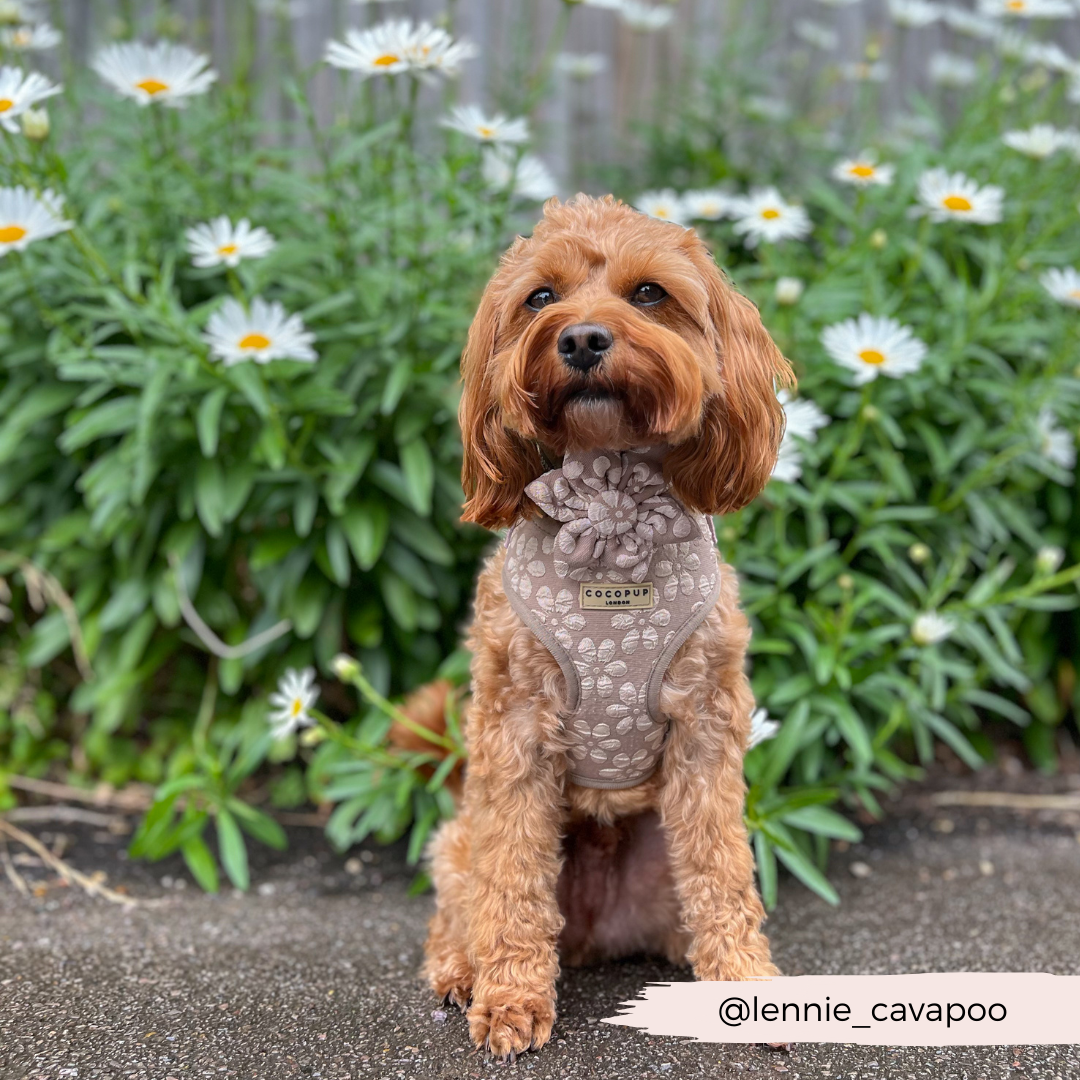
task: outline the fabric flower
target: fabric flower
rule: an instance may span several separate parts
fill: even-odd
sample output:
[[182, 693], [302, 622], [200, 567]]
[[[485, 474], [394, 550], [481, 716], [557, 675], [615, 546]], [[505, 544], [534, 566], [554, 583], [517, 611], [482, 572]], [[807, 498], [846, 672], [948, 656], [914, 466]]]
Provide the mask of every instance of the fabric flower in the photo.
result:
[[559, 562], [577, 580], [594, 563], [627, 572], [634, 583], [643, 581], [648, 572], [655, 545], [687, 541], [699, 535], [698, 527], [667, 488], [659, 462], [647, 451], [566, 453], [561, 468], [549, 471], [526, 487], [526, 494], [548, 517], [563, 524], [555, 538], [556, 571], [562, 573]]

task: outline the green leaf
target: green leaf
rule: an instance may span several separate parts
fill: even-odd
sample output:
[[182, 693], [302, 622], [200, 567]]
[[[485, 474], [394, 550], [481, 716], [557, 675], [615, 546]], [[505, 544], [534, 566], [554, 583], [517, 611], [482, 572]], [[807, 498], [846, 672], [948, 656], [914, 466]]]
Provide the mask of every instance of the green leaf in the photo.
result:
[[246, 892], [250, 884], [248, 860], [246, 846], [240, 829], [235, 819], [228, 809], [222, 807], [218, 809], [216, 821], [219, 850], [223, 865], [234, 886]]
[[809, 860], [799, 851], [776, 846], [775, 851], [778, 858], [799, 880], [823, 899], [832, 905], [839, 905], [840, 899], [833, 886]]
[[220, 536], [223, 528], [226, 506], [226, 491], [221, 467], [216, 460], [204, 458], [197, 463], [195, 478], [195, 505], [200, 519], [209, 534], [215, 537]]
[[216, 863], [208, 847], [200, 836], [194, 836], [184, 841], [180, 849], [186, 864], [199, 885], [207, 892], [216, 893], [219, 888], [219, 878]]
[[787, 824], [818, 835], [855, 842], [861, 840], [862, 832], [856, 826], [840, 815], [824, 806], [807, 806], [781, 815], [781, 819]]
[[277, 850], [285, 850], [288, 845], [287, 835], [281, 825], [267, 814], [237, 799], [229, 799], [227, 805], [237, 818], [242, 829], [258, 841]]
[[429, 448], [423, 439], [417, 438], [399, 447], [399, 461], [413, 508], [421, 515], [425, 517], [430, 514], [434, 480], [434, 467]]
[[358, 566], [364, 571], [370, 570], [378, 560], [387, 540], [390, 523], [389, 511], [384, 503], [366, 501], [348, 511], [341, 520], [341, 525]]
[[227, 387], [218, 387], [205, 396], [199, 406], [196, 419], [197, 433], [201, 451], [204, 457], [215, 457], [218, 445], [222, 410], [228, 394]]

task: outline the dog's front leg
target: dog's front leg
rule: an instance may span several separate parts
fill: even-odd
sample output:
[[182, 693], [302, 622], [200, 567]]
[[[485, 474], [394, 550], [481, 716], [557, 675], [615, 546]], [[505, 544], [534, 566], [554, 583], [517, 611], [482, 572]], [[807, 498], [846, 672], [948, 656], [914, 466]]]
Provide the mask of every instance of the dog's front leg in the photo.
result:
[[477, 1046], [487, 1046], [493, 1054], [506, 1058], [548, 1042], [555, 1017], [555, 983], [559, 969], [556, 942], [562, 923], [555, 893], [561, 863], [560, 842], [562, 793], [552, 760], [537, 746], [522, 745], [521, 731], [536, 731], [536, 717], [505, 714], [493, 722], [477, 726], [482, 732], [471, 754], [465, 795], [470, 808], [472, 861], [468, 925], [468, 949], [475, 976], [469, 1016], [470, 1033]]
[[743, 819], [745, 785], [742, 769], [742, 753], [733, 738], [716, 738], [708, 723], [692, 720], [683, 727], [678, 722], [665, 752], [664, 785], [660, 794], [660, 811], [667, 838], [669, 857], [682, 905], [683, 921], [693, 937], [686, 956], [699, 980], [737, 980], [778, 974], [770, 958], [769, 944], [760, 929], [765, 913], [753, 880], [754, 863]]

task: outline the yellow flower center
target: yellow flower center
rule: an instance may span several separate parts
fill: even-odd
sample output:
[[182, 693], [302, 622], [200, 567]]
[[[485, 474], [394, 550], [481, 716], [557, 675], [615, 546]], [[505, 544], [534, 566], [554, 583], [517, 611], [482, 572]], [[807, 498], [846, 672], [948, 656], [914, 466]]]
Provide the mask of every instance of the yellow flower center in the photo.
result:
[[1026, 0], [1008, 0], [1006, 7], [1012, 11], [1023, 11], [1027, 6]]
[[18, 47], [24, 47], [30, 44], [31, 40], [31, 34], [26, 29], [17, 30], [13, 33], [11, 41], [13, 46]]
[[660, 208], [655, 209], [654, 213], [656, 217], [660, 218], [665, 219], [669, 217], [669, 211], [665, 208]]
[[152, 78], [149, 78], [135, 84], [136, 88], [140, 89], [152, 97], [160, 93], [169, 89], [168, 84]]
[[259, 350], [264, 349], [270, 346], [271, 340], [266, 336], [260, 333], [254, 332], [243, 337], [239, 343], [239, 348], [247, 350]]
[[24, 227], [17, 225], [9, 225], [5, 226], [0, 226], [0, 243], [12, 244], [17, 242], [22, 239], [27, 235], [27, 231]]
[[219, 255], [231, 255], [237, 253], [237, 246], [235, 243], [231, 243], [220, 246], [217, 250]]
[[873, 177], [876, 171], [875, 166], [862, 163], [856, 163], [850, 167], [849, 171], [850, 175], [863, 179]]
[[1073, 300], [1080, 301], [1080, 289], [1074, 289], [1068, 294]]
[[781, 212], [774, 208], [766, 208], [761, 211], [761, 217], [767, 220], [773, 220], [781, 217]]
[[303, 710], [303, 702], [298, 698], [293, 700], [291, 708], [291, 715], [296, 718]]
[[865, 349], [858, 353], [859, 358], [865, 363], [877, 366], [883, 364], [886, 358], [882, 352], [874, 349]]
[[478, 134], [483, 138], [486, 139], [492, 138], [495, 134], [495, 130], [493, 127], [480, 125], [477, 129]]
[[373, 65], [379, 67], [386, 67], [391, 66], [400, 62], [400, 56], [393, 54], [385, 54], [373, 60]]
[[972, 210], [972, 202], [967, 198], [960, 195], [949, 195], [942, 200], [943, 206], [949, 210], [961, 212], [967, 212]]
[[3, 97], [0, 101], [0, 113], [8, 112], [14, 105], [14, 101]]

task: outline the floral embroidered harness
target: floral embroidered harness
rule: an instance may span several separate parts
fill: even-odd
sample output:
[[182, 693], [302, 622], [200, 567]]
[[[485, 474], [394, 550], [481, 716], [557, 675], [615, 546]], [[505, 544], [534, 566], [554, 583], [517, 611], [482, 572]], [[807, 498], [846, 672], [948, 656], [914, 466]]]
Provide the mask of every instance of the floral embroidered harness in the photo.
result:
[[509, 603], [558, 661], [567, 683], [566, 729], [573, 734], [570, 780], [582, 786], [614, 789], [632, 787], [649, 777], [659, 764], [670, 723], [659, 708], [660, 687], [673, 656], [711, 610], [719, 597], [720, 573], [711, 518], [689, 512], [667, 488], [662, 469], [663, 447], [619, 452], [567, 453], [561, 466], [542, 475], [524, 489], [543, 515], [514, 525], [507, 538], [502, 580]]

